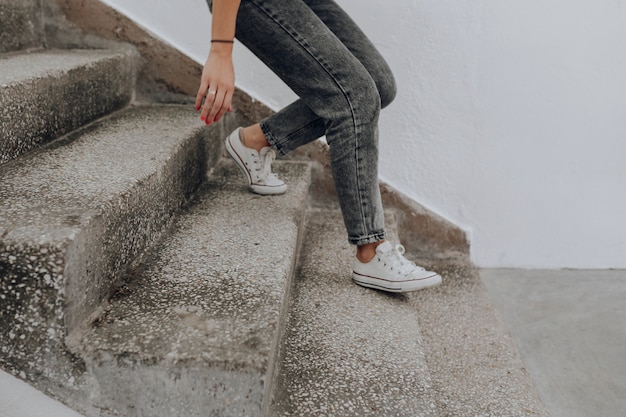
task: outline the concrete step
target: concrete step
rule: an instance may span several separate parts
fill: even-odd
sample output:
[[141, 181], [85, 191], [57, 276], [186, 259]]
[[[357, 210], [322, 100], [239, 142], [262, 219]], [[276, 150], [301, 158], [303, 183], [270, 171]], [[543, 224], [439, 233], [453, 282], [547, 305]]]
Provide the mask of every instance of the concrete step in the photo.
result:
[[0, 53], [24, 49], [41, 47], [43, 42], [43, 25], [41, 20], [42, 14], [40, 0], [0, 0]]
[[443, 276], [443, 285], [430, 290], [413, 294], [408, 299], [410, 305], [418, 312], [426, 353], [427, 363], [433, 379], [433, 385], [440, 417], [475, 416], [546, 417], [550, 415], [541, 400], [507, 328], [481, 282], [478, 271], [463, 254], [447, 257], [431, 254], [430, 258], [412, 259], [430, 269], [438, 271]]
[[[424, 356], [424, 349], [416, 310], [408, 302], [408, 296], [400, 294], [393, 295], [360, 287], [352, 283], [351, 276], [354, 247], [348, 244], [340, 212], [336, 210], [320, 209], [309, 212], [299, 268], [297, 272], [292, 306], [281, 354], [280, 367], [274, 389], [271, 416], [327, 417], [356, 416], [437, 416], [437, 412], [431, 380]], [[394, 230], [393, 218], [388, 217], [388, 228]]]
[[41, 144], [58, 137], [102, 116], [127, 105], [133, 97], [135, 80], [137, 53], [133, 47], [121, 44], [116, 49], [84, 50], [45, 50], [29, 53], [15, 53], [0, 55], [0, 164], [36, 147]]
[[[175, 214], [205, 177], [208, 159], [212, 165], [222, 153], [221, 138], [225, 133], [219, 129], [208, 129], [199, 122], [193, 108], [174, 106], [141, 106], [130, 108], [12, 161], [0, 166], [0, 366], [48, 393], [82, 375], [75, 359], [64, 350], [64, 338], [91, 314], [107, 297], [129, 265], [150, 245], [158, 239]], [[208, 140], [209, 132], [213, 132], [221, 140]]]
[[83, 389], [99, 411], [93, 415], [110, 415], [163, 417], [226, 416], [262, 416], [268, 401], [269, 382], [272, 378], [278, 341], [281, 335], [300, 232], [308, 196], [310, 169], [309, 164], [293, 162], [277, 163], [273, 167], [291, 188], [284, 196], [259, 196], [249, 192], [237, 167], [228, 161], [223, 170], [214, 175], [202, 189], [193, 205], [178, 219], [174, 231], [130, 278], [92, 325], [72, 335], [72, 351], [84, 360], [86, 367]]

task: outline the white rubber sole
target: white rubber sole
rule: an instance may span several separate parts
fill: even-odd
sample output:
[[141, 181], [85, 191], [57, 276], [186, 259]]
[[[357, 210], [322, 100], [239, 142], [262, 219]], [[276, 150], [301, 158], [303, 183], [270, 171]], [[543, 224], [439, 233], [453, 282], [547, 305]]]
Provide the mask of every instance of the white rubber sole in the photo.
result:
[[353, 280], [356, 284], [364, 287], [376, 289], [387, 292], [400, 293], [410, 292], [433, 287], [441, 284], [442, 278], [439, 274], [433, 273], [433, 275], [419, 279], [403, 281], [392, 281], [374, 277], [362, 275], [353, 271]]

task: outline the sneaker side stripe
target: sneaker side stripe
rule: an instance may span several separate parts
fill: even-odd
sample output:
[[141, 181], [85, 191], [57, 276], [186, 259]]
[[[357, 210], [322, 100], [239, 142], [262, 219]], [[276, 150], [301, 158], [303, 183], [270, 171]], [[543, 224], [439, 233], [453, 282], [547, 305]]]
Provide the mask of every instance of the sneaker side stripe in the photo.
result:
[[228, 143], [227, 150], [229, 154], [239, 167], [246, 176], [248, 180], [249, 185], [255, 185], [252, 181], [252, 177], [242, 158], [234, 147], [231, 142], [232, 135], [227, 138]]
[[430, 279], [439, 275], [440, 274], [434, 273], [432, 275], [425, 277], [417, 279], [401, 280], [390, 280], [378, 277], [377, 277], [361, 274], [353, 270], [353, 274], [366, 278], [374, 279], [393, 283], [396, 282], [400, 283], [403, 282], [412, 282], [425, 280]]
[[385, 291], [400, 292], [402, 291], [402, 287], [389, 287], [377, 284], [365, 282], [357, 281], [355, 279], [355, 283], [359, 285], [371, 288], [383, 290]]

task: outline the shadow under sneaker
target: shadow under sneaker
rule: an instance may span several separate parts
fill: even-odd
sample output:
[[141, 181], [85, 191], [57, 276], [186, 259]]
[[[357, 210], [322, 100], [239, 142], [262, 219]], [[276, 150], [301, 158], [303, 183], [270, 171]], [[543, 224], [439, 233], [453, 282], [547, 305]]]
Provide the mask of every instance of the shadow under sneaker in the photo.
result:
[[366, 287], [377, 289], [384, 291], [397, 293], [414, 291], [438, 285], [442, 282], [441, 276], [434, 272], [425, 270], [425, 269], [414, 264], [403, 256], [405, 251], [402, 245], [394, 246], [386, 241], [376, 247], [376, 254], [370, 262], [364, 263], [355, 258], [353, 269], [353, 279], [356, 284]]
[[269, 147], [265, 147], [259, 152], [254, 149], [245, 147], [241, 140], [240, 134], [241, 128], [238, 128], [229, 135], [225, 141], [226, 150], [231, 157], [237, 164], [246, 177], [249, 186], [252, 191], [258, 194], [265, 195], [273, 195], [286, 193], [287, 185], [274, 174], [271, 170], [271, 164], [275, 158], [275, 152]]

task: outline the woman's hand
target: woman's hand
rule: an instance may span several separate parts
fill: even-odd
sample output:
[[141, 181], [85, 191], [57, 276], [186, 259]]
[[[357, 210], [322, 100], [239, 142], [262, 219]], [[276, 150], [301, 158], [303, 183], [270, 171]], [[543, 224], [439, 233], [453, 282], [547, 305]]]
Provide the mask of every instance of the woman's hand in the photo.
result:
[[213, 44], [207, 60], [204, 66], [200, 85], [196, 99], [196, 111], [202, 108], [201, 119], [208, 125], [219, 120], [227, 111], [232, 111], [232, 99], [235, 88], [235, 80], [234, 69], [232, 59], [232, 44]]

